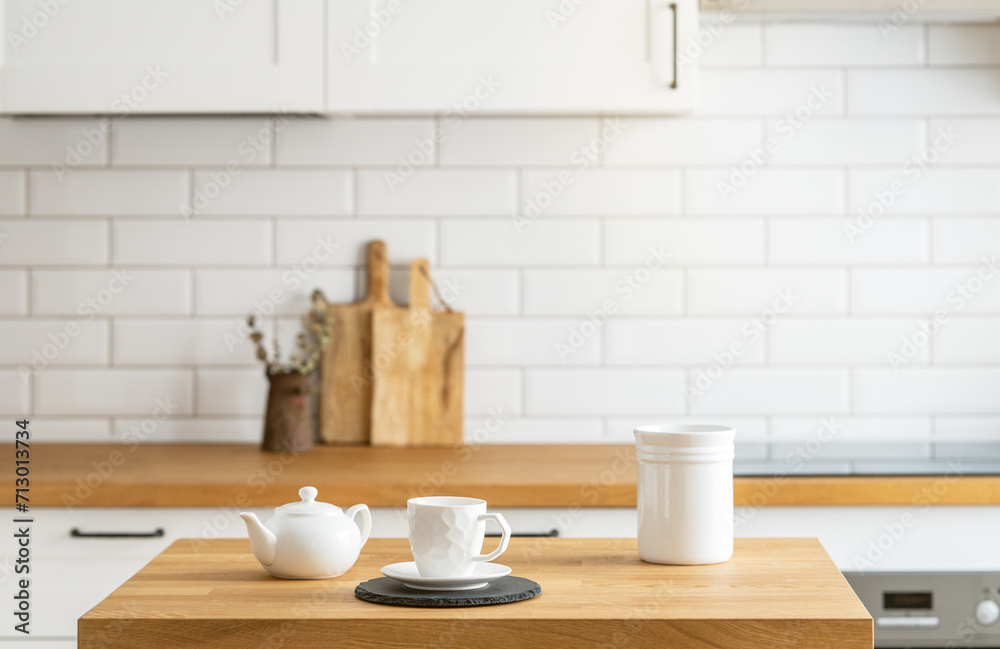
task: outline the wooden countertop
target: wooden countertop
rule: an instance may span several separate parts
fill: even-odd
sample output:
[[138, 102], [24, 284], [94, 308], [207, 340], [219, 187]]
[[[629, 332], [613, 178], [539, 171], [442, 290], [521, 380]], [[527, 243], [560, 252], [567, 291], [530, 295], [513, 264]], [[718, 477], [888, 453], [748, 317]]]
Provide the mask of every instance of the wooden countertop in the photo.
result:
[[539, 582], [543, 593], [534, 599], [506, 605], [452, 609], [422, 609], [370, 604], [353, 597], [356, 584], [380, 576], [380, 566], [411, 559], [407, 539], [370, 539], [356, 565], [342, 577], [328, 580], [279, 580], [268, 575], [250, 554], [249, 541], [184, 539], [175, 543], [79, 620], [79, 648], [178, 649], [198, 646], [223, 649], [265, 646], [324, 647], [468, 647], [557, 649], [561, 647], [656, 647], [770, 649], [787, 646], [815, 649], [871, 649], [873, 638], [872, 619], [816, 539], [737, 539], [732, 561], [710, 566], [660, 566], [639, 561], [634, 539], [514, 539], [500, 560], [513, 568], [513, 573]]
[[[481, 446], [411, 449], [324, 446], [300, 455], [262, 453], [252, 445], [186, 445], [38, 444], [31, 446], [31, 502], [32, 506], [159, 507], [276, 506], [296, 499], [299, 486], [315, 485], [329, 502], [363, 502], [373, 507], [402, 506], [410, 496], [439, 494], [458, 494], [483, 498], [498, 507], [634, 507], [636, 500], [635, 450], [630, 446]], [[965, 505], [1000, 504], [1000, 476], [895, 476], [891, 477], [835, 477], [735, 478], [736, 506], [799, 505]], [[13, 476], [14, 447], [0, 446], [0, 475]], [[0, 505], [13, 506], [13, 489], [0, 491]]]

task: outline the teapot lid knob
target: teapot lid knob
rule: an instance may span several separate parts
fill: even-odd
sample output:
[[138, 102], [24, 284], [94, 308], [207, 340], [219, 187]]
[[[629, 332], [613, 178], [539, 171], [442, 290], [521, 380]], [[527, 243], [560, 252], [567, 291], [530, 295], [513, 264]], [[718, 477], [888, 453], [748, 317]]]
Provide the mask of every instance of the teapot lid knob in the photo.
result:
[[314, 502], [318, 494], [318, 490], [316, 488], [309, 486], [305, 486], [300, 489], [298, 493], [303, 502], [311, 503]]

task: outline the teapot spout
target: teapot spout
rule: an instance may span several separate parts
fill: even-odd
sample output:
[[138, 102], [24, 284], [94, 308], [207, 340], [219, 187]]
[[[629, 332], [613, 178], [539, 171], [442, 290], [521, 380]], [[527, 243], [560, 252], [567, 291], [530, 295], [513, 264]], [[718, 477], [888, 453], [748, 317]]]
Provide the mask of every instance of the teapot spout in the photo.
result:
[[244, 512], [239, 515], [244, 521], [247, 527], [253, 553], [259, 562], [264, 566], [270, 566], [274, 561], [276, 554], [276, 536], [260, 521], [256, 515], [252, 513]]

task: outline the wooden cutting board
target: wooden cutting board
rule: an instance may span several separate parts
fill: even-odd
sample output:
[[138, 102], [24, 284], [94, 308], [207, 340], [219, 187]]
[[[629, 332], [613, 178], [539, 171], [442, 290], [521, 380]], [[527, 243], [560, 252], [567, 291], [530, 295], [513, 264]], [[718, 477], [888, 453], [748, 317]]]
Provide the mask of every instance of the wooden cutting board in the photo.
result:
[[377, 369], [372, 399], [371, 442], [372, 446], [444, 446], [461, 444], [463, 440], [464, 335], [464, 313], [431, 309], [429, 262], [425, 259], [417, 259], [410, 266], [410, 303], [407, 309], [392, 310], [380, 309], [373, 312], [372, 360]]
[[333, 444], [362, 444], [368, 442], [371, 425], [372, 394], [375, 369], [371, 364], [372, 334], [372, 314], [379, 310], [405, 311], [393, 303], [389, 296], [389, 268], [386, 245], [382, 240], [369, 243], [368, 256], [368, 294], [361, 301], [350, 304], [332, 304], [326, 309], [331, 326], [331, 339], [322, 357], [322, 391], [320, 425], [320, 442]]

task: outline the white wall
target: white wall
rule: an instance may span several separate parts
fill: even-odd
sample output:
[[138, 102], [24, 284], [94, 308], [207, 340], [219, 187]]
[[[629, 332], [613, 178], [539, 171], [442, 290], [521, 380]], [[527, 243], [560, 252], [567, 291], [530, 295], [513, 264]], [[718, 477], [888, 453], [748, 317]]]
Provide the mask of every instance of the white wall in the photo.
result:
[[[1000, 453], [1000, 282], [976, 279], [984, 255], [1000, 253], [1000, 26], [907, 25], [884, 35], [874, 23], [833, 25], [735, 24], [703, 34], [702, 108], [680, 118], [491, 119], [477, 116], [430, 119], [119, 118], [107, 133], [98, 119], [0, 119], [0, 416], [29, 415], [39, 436], [54, 440], [107, 440], [124, 434], [153, 413], [158, 398], [176, 404], [176, 412], [142, 436], [150, 441], [257, 441], [266, 383], [247, 343], [226, 346], [244, 316], [278, 293], [278, 335], [289, 341], [309, 290], [318, 285], [335, 301], [357, 298], [364, 242], [384, 237], [398, 271], [393, 291], [405, 300], [404, 266], [416, 255], [430, 258], [438, 281], [468, 315], [466, 409], [471, 431], [499, 408], [506, 422], [489, 442], [627, 442], [634, 422], [689, 418], [737, 423], [743, 458], [780, 457], [816, 435], [821, 420], [831, 416], [845, 425], [823, 451], [828, 456], [928, 457], [956, 452], [952, 442], [978, 442], [977, 456]], [[697, 380], [735, 342], [743, 353], [717, 380]], [[749, 319], [776, 304], [785, 311], [759, 335]], [[926, 342], [919, 323], [940, 308], [948, 321]], [[915, 337], [916, 345], [896, 372], [887, 357]], [[617, 313], [597, 328], [585, 317], [606, 303]], [[672, 255], [663, 268], [645, 274], [660, 249]], [[51, 357], [26, 374], [34, 351]], [[934, 157], [924, 170], [911, 162], [921, 154]], [[685, 383], [704, 390], [701, 396], [684, 395]], [[968, 299], [952, 292], [967, 284]]]

